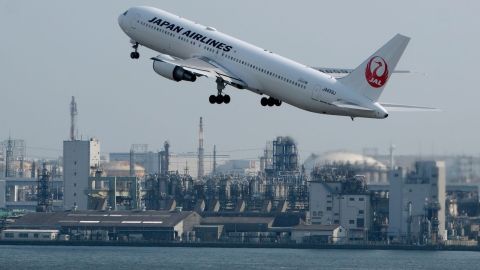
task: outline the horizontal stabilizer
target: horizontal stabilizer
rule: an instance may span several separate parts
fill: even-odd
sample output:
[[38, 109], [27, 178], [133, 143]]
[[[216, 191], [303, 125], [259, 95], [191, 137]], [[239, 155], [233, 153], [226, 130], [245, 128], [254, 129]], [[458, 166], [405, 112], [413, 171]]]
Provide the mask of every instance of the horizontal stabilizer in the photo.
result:
[[382, 106], [389, 111], [394, 111], [413, 112], [424, 111], [437, 112], [441, 111], [440, 109], [436, 108], [427, 107], [410, 105], [391, 104], [389, 103], [381, 103], [380, 105]]
[[[346, 76], [352, 72], [353, 70], [354, 69], [346, 68], [340, 68], [320, 67], [312, 67], [312, 68], [321, 72], [324, 73], [328, 74], [336, 78], [341, 78]], [[412, 73], [411, 71], [407, 70], [396, 70], [392, 72], [395, 74], [397, 74], [402, 73], [400, 74]]]
[[345, 109], [364, 110], [362, 111], [373, 111], [369, 108], [368, 108], [361, 106], [360, 105], [349, 102], [341, 101], [337, 101], [332, 103], [332, 105], [340, 108]]

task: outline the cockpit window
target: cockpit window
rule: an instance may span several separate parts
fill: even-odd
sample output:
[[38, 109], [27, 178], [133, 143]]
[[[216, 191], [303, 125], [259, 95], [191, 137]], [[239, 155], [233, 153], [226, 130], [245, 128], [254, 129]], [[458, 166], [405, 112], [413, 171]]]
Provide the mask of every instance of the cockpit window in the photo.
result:
[[124, 12], [123, 15], [126, 16], [128, 12], [128, 10]]

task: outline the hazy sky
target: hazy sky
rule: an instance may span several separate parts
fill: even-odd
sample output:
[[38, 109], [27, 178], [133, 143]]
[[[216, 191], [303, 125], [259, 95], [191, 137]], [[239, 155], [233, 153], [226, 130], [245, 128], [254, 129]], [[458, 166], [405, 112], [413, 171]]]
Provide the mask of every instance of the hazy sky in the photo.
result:
[[[312, 152], [345, 149], [361, 152], [363, 147], [377, 147], [385, 153], [391, 142], [397, 145], [399, 153], [446, 154], [478, 154], [480, 150], [479, 137], [479, 101], [478, 64], [480, 60], [480, 1], [472, 1], [264, 1], [253, 0], [233, 1], [208, 0], [198, 1], [132, 1], [0, 0], [0, 28], [2, 36], [0, 46], [0, 140], [10, 136], [26, 140], [30, 156], [46, 155], [53, 157], [61, 154], [62, 140], [67, 139], [69, 132], [69, 104], [72, 94], [77, 98], [79, 111], [79, 132], [85, 138], [95, 135], [101, 142], [102, 152], [127, 151], [132, 143], [146, 143], [155, 151], [168, 139], [174, 152], [187, 152], [196, 150], [199, 116], [205, 118], [205, 143], [208, 152], [215, 143], [219, 150], [263, 148], [266, 141], [280, 135], [289, 135], [296, 139], [303, 157]], [[214, 81], [203, 78], [194, 83], [169, 81], [154, 73], [150, 58], [156, 53], [145, 48], [139, 49], [142, 57], [138, 62], [129, 59], [130, 47], [128, 37], [118, 28], [117, 19], [119, 14], [134, 5], [151, 5], [215, 28], [221, 31], [305, 64], [314, 66], [355, 67], [398, 32], [413, 38], [397, 68], [420, 72], [408, 75], [394, 75], [380, 100], [393, 103], [433, 106], [444, 109], [442, 113], [394, 113], [386, 120], [358, 119], [353, 122], [348, 118], [313, 114], [288, 105], [278, 108], [264, 108], [259, 105], [260, 96], [250, 92], [226, 88], [233, 101], [228, 105], [209, 105], [208, 96], [217, 92]], [[238, 157], [257, 157], [261, 151], [235, 152]]]

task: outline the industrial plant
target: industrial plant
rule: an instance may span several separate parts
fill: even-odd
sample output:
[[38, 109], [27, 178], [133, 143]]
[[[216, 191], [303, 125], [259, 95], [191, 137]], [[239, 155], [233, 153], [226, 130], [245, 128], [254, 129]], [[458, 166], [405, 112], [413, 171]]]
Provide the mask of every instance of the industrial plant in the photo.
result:
[[[251, 243], [329, 245], [353, 244], [445, 246], [453, 245], [478, 246], [480, 227], [480, 210], [478, 185], [480, 181], [480, 158], [464, 156], [443, 156], [424, 160], [414, 156], [395, 156], [393, 145], [385, 156], [369, 148], [362, 154], [343, 151], [310, 154], [308, 149], [299, 149], [294, 137], [260, 138], [267, 143], [256, 159], [233, 159], [213, 146], [213, 153], [205, 152], [204, 123], [209, 120], [200, 117], [198, 127], [198, 148], [190, 153], [177, 153], [169, 141], [158, 142], [162, 145], [160, 151], [152, 151], [147, 144], [135, 144], [125, 148], [126, 152], [101, 153], [101, 141], [95, 138], [84, 140], [78, 138], [77, 125], [78, 109], [73, 96], [70, 107], [71, 126], [69, 139], [63, 142], [63, 155], [56, 160], [27, 158], [27, 145], [24, 140], [8, 138], [1, 143], [0, 172], [1, 241], [71, 241], [161, 243]], [[300, 150], [309, 154], [303, 163], [300, 157]]]

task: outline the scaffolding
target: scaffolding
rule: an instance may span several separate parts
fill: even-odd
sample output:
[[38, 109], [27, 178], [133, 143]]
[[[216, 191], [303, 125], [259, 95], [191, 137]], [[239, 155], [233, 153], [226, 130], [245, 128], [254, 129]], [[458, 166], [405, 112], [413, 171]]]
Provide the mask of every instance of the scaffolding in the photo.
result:
[[[9, 139], [1, 143], [2, 148], [2, 152], [4, 152], [5, 162], [5, 172], [4, 176], [7, 177], [18, 177], [18, 176], [22, 177], [24, 174], [24, 170], [23, 165], [26, 154], [26, 144], [24, 140], [18, 140], [9, 138]], [[15, 163], [18, 161], [19, 163], [18, 169]]]
[[46, 163], [43, 163], [41, 173], [40, 171], [37, 183], [37, 212], [49, 212], [52, 210], [51, 181], [50, 182], [51, 177], [50, 173], [47, 169], [47, 167]]
[[167, 174], [169, 170], [170, 160], [170, 149], [169, 151], [170, 145], [168, 141], [167, 140], [164, 144], [164, 150], [159, 152], [159, 159], [158, 157], [159, 165], [160, 175], [165, 175]]

